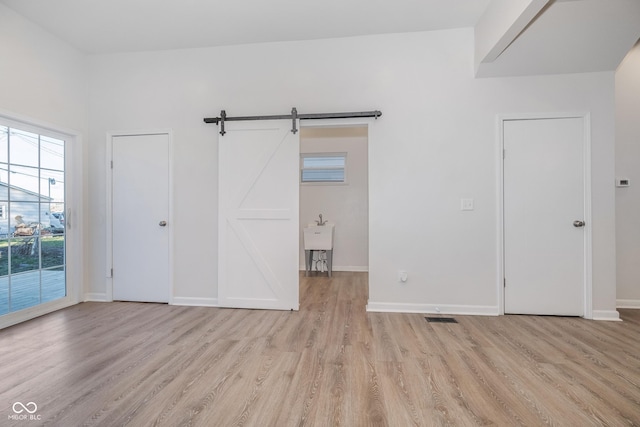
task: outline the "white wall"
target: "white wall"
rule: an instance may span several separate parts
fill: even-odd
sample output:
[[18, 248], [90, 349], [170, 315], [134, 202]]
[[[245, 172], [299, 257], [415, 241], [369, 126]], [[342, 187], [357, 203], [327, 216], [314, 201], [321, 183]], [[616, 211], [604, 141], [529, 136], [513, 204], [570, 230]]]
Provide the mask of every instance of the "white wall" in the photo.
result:
[[85, 133], [88, 121], [88, 84], [87, 63], [84, 55], [58, 40], [39, 27], [26, 20], [0, 3], [0, 109], [15, 115], [28, 117], [41, 122], [49, 123], [56, 127]]
[[615, 78], [616, 106], [616, 176], [631, 179], [631, 187], [616, 189], [617, 294], [619, 307], [640, 307], [640, 227], [637, 223], [640, 219], [640, 41], [626, 57], [617, 70]]
[[[333, 271], [368, 271], [368, 166], [367, 127], [301, 127], [300, 136], [300, 153], [328, 153], [347, 152], [347, 184], [300, 184], [300, 224], [301, 228], [318, 219], [318, 215], [322, 214], [324, 219], [335, 223], [333, 263]], [[300, 241], [300, 265], [304, 270], [303, 234], [301, 230]]]
[[[85, 144], [88, 136], [88, 106], [89, 84], [87, 60], [83, 54], [67, 45], [6, 7], [0, 3], [0, 115], [16, 120], [73, 135], [73, 140], [66, 152], [67, 164], [65, 187], [67, 191], [67, 208], [71, 209], [73, 215], [67, 218], [72, 228], [67, 237], [68, 248], [67, 255], [67, 282], [70, 286], [71, 301], [62, 303], [67, 304], [84, 297], [86, 280], [83, 258], [84, 231], [90, 223], [83, 214], [86, 209], [86, 177], [85, 168], [88, 151]], [[3, 322], [4, 326], [34, 314], [26, 312]]]
[[[496, 115], [502, 113], [591, 112], [593, 147], [593, 299], [596, 312], [614, 313], [616, 296], [615, 282], [614, 171], [614, 73], [486, 79], [473, 79], [473, 29], [144, 53], [90, 56], [91, 89], [90, 140], [90, 215], [95, 222], [91, 230], [91, 292], [104, 292], [105, 250], [105, 132], [126, 129], [172, 128], [174, 132], [175, 212], [175, 292], [177, 297], [216, 298], [216, 178], [217, 126], [202, 124], [202, 117], [217, 116], [222, 108], [230, 115], [281, 114], [296, 106], [301, 113], [380, 109], [384, 116], [370, 125], [369, 142], [370, 306], [398, 308], [441, 306], [445, 309], [472, 307], [466, 311], [498, 312], [497, 237], [497, 162]], [[475, 198], [476, 209], [472, 212], [459, 212], [460, 197]], [[196, 236], [189, 232], [191, 225], [206, 220], [212, 224]], [[397, 282], [397, 269], [408, 270], [410, 279], [403, 285]]]

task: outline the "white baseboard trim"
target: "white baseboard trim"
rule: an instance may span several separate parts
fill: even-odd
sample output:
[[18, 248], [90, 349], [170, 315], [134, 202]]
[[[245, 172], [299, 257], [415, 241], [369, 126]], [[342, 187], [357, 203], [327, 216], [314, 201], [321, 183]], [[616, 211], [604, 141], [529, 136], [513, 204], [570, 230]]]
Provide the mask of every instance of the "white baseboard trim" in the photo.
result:
[[368, 272], [368, 266], [333, 266], [333, 271], [354, 272]]
[[[217, 307], [219, 306], [217, 298], [205, 298], [183, 297], [174, 297], [171, 302], [171, 305], [190, 306], [200, 306]], [[107, 298], [105, 293], [86, 293], [84, 299], [85, 302], [110, 302]]]
[[[335, 271], [348, 272], [368, 272], [369, 270], [368, 266], [333, 266], [333, 267], [332, 271], [337, 272]], [[300, 272], [301, 271], [305, 271], [305, 267], [304, 265], [299, 267]], [[311, 270], [314, 271], [316, 270]]]
[[592, 319], [594, 320], [611, 321], [622, 321], [619, 316], [619, 315], [618, 311], [614, 310], [593, 310], [593, 315]]
[[368, 302], [366, 309], [367, 312], [387, 312], [408, 313], [462, 315], [472, 315], [495, 316], [499, 316], [499, 310], [497, 306], [484, 306], [433, 304], [420, 304], [398, 303]]
[[640, 309], [640, 300], [624, 299], [618, 299], [616, 302], [616, 308], [636, 309]]
[[219, 307], [218, 298], [208, 298], [186, 297], [173, 297], [170, 303], [171, 305], [184, 306], [196, 306], [215, 307]]
[[85, 293], [84, 297], [84, 301], [87, 302], [109, 302], [111, 301], [107, 299], [107, 294], [105, 293]]

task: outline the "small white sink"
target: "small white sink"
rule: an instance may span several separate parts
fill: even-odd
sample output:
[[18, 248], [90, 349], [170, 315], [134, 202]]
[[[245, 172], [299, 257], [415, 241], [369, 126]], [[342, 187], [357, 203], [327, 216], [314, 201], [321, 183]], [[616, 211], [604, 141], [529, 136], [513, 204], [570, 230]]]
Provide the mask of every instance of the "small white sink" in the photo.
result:
[[334, 223], [327, 223], [323, 226], [313, 225], [309, 225], [303, 229], [304, 237], [304, 250], [333, 250]]

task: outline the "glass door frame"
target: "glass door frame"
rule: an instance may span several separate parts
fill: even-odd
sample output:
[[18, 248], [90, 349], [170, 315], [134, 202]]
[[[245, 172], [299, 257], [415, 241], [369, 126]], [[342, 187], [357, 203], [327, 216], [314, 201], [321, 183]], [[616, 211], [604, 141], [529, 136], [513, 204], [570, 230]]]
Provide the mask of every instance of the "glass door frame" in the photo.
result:
[[83, 236], [84, 232], [82, 203], [84, 187], [83, 182], [83, 147], [81, 135], [78, 131], [65, 129], [35, 120], [10, 114], [0, 113], [0, 125], [49, 137], [65, 140], [65, 162], [64, 166], [65, 180], [65, 254], [66, 296], [48, 302], [44, 302], [21, 310], [0, 315], [0, 329], [9, 326], [82, 302], [84, 267]]

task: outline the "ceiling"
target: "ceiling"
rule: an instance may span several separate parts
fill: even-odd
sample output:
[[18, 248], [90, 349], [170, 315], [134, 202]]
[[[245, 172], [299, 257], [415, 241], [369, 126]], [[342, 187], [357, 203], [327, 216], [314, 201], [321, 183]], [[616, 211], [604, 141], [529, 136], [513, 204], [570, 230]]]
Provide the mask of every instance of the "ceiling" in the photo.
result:
[[555, 0], [547, 3], [525, 28], [495, 60], [480, 65], [476, 72], [477, 77], [557, 74], [610, 71], [615, 70], [640, 37], [640, 0]]
[[[93, 54], [193, 48], [267, 42], [322, 39], [353, 36], [475, 27], [478, 44], [478, 30], [486, 20], [485, 33], [497, 32], [498, 39], [489, 42], [490, 54], [479, 57], [476, 49], [476, 76], [480, 77], [613, 71], [640, 37], [640, 0], [321, 0], [113, 0], [0, 0], [0, 2], [84, 53]], [[496, 32], [494, 22], [507, 26]], [[509, 9], [519, 8], [518, 13], [509, 16]]]
[[279, 41], [304, 40], [376, 34], [420, 31], [466, 27], [472, 27], [491, 0], [234, 0], [0, 0], [7, 6], [83, 52], [90, 54], [135, 51], [175, 49]]

